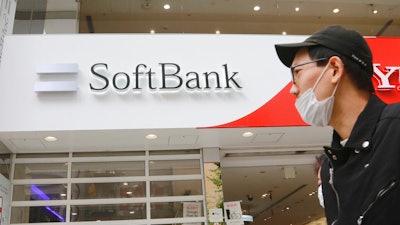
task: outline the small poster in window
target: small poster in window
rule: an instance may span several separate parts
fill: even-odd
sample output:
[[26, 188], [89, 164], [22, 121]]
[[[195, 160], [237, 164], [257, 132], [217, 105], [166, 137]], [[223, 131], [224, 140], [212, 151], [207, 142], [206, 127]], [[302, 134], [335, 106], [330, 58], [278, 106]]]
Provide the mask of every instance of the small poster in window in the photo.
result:
[[[201, 217], [201, 203], [197, 202], [184, 202], [183, 205], [183, 217]], [[201, 223], [192, 223], [189, 225], [201, 225]]]
[[201, 203], [195, 202], [184, 202], [183, 205], [183, 217], [200, 217], [201, 215]]
[[244, 223], [243, 219], [242, 218], [242, 213], [240, 201], [233, 201], [231, 202], [224, 202], [225, 217], [225, 221], [227, 225], [243, 225]]

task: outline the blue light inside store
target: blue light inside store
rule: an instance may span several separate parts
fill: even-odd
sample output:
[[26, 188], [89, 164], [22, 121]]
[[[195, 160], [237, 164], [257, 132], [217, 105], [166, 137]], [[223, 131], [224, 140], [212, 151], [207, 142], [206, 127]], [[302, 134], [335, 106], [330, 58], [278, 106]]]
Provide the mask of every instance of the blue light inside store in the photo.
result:
[[[37, 194], [41, 199], [42, 200], [50, 200], [50, 198], [41, 190], [35, 185], [31, 185], [31, 191]], [[65, 222], [65, 218], [64, 218], [48, 206], [45, 206], [45, 209], [50, 213], [56, 217], [62, 222]]]

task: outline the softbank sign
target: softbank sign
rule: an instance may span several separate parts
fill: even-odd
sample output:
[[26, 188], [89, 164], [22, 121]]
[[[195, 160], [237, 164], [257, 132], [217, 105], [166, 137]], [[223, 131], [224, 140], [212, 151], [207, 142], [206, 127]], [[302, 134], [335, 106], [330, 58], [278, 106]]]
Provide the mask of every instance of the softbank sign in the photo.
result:
[[[138, 64], [133, 66], [131, 71], [119, 71], [107, 63], [96, 63], [91, 66], [90, 70], [83, 71], [83, 76], [89, 76], [92, 78], [87, 87], [95, 94], [101, 94], [110, 92], [127, 93], [125, 92], [140, 93], [145, 90], [152, 91], [177, 91], [181, 90], [196, 91], [220, 91], [239, 90], [243, 87], [239, 79], [239, 72], [231, 70], [227, 64], [223, 64], [208, 71], [197, 71], [191, 70], [183, 71], [182, 66], [176, 63], [160, 63], [154, 68], [146, 64]], [[35, 83], [34, 91], [38, 92], [74, 92], [78, 90], [78, 85], [76, 78], [79, 68], [78, 63], [57, 63], [53, 64], [41, 64], [36, 66], [36, 72], [42, 80]], [[44, 80], [52, 77], [52, 80]]]
[[168, 63], [160, 62], [154, 67], [144, 64], [137, 64], [133, 66], [131, 71], [119, 71], [106, 63], [97, 63], [93, 64], [90, 70], [92, 77], [96, 79], [89, 85], [91, 90], [95, 93], [102, 93], [110, 91], [121, 92], [130, 92], [139, 93], [144, 90], [155, 91], [178, 91], [184, 89], [190, 91], [207, 91], [212, 90], [217, 91], [238, 90], [243, 87], [239, 80], [239, 71], [231, 71], [228, 64], [223, 64], [215, 67], [207, 71], [199, 71], [187, 69], [189, 65], [180, 65], [176, 63]]
[[[152, 67], [146, 64], [137, 64], [132, 67], [132, 71], [119, 71], [107, 63], [96, 63], [91, 66], [90, 70], [83, 74], [94, 79], [87, 85], [93, 93], [98, 94], [112, 91], [120, 93], [128, 92], [139, 93], [145, 90], [152, 91], [178, 91], [184, 89], [188, 91], [220, 91], [239, 90], [244, 88], [239, 79], [239, 71], [231, 71], [228, 64], [222, 64], [208, 71], [182, 70], [183, 66], [176, 63], [160, 63], [156, 66]], [[373, 77], [377, 81], [376, 91], [400, 90], [400, 66], [389, 66], [381, 67], [381, 64], [377, 63], [373, 65], [374, 72]], [[57, 63], [55, 64], [41, 64], [36, 66], [36, 73], [43, 76], [78, 75], [78, 63]], [[42, 81], [36, 82], [34, 90], [37, 92], [64, 92], [77, 91], [78, 82], [74, 81], [57, 80], [59, 81]]]

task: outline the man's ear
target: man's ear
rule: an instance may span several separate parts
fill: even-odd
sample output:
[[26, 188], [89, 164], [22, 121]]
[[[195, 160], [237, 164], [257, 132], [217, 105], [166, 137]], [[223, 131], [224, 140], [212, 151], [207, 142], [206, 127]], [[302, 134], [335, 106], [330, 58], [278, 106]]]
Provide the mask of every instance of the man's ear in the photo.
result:
[[332, 75], [332, 79], [331, 81], [336, 84], [338, 82], [339, 82], [344, 73], [344, 65], [342, 60], [337, 56], [334, 56], [330, 58], [328, 62], [329, 66], [333, 72]]

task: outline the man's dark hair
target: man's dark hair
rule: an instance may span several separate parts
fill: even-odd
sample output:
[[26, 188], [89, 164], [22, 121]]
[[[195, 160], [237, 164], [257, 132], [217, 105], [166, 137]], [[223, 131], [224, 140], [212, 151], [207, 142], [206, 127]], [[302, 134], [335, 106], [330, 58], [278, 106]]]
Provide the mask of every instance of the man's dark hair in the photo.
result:
[[[347, 57], [328, 48], [321, 46], [312, 46], [308, 48], [308, 53], [311, 59], [327, 58], [328, 59], [333, 56], [339, 57], [342, 61], [344, 65], [345, 70], [349, 75], [350, 80], [356, 85], [356, 87], [362, 90], [370, 92], [374, 92], [373, 86], [371, 81], [373, 71], [367, 71], [360, 66], [360, 65], [356, 63], [352, 60]], [[326, 60], [317, 62], [317, 65], [320, 66], [326, 65]]]

